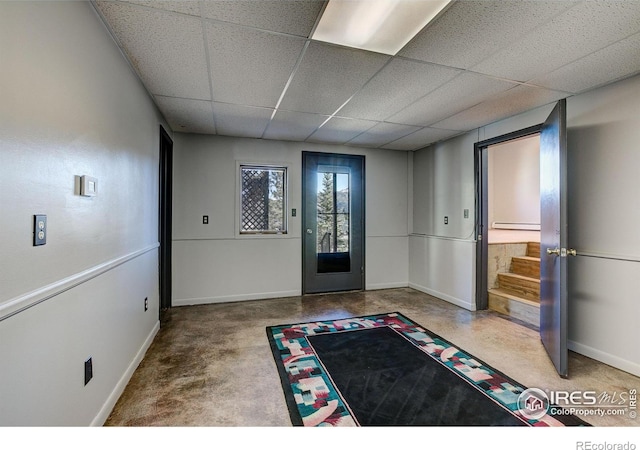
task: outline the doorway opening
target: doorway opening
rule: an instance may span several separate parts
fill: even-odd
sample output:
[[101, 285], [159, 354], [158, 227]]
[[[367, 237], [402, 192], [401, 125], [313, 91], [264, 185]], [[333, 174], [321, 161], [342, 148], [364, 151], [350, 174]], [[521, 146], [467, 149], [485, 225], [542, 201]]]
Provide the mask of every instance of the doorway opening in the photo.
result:
[[159, 296], [160, 312], [172, 307], [172, 272], [171, 263], [172, 255], [171, 251], [172, 241], [172, 180], [173, 142], [164, 128], [160, 125], [159, 166], [159, 240], [160, 245], [159, 250]]
[[488, 146], [488, 240], [487, 271], [488, 309], [495, 311], [539, 328], [540, 316], [540, 136], [538, 133]]
[[[522, 271], [527, 270], [530, 275], [534, 275], [536, 268], [535, 258], [539, 256], [540, 230], [539, 140], [541, 124], [475, 144], [476, 164], [476, 215], [478, 219], [476, 263], [477, 270], [476, 297], [476, 309], [495, 309], [502, 313], [516, 313], [518, 319], [534, 324], [539, 323], [539, 259], [537, 263], [537, 282], [527, 277], [523, 279]], [[516, 273], [510, 275], [514, 256], [521, 258], [516, 263]], [[537, 305], [535, 299], [538, 294]]]
[[[568, 206], [567, 183], [567, 139], [566, 100], [562, 99], [556, 103], [544, 123], [506, 135], [480, 142], [475, 144], [476, 182], [476, 216], [478, 220], [476, 258], [476, 305], [477, 309], [487, 309], [490, 305], [490, 292], [488, 287], [489, 235], [489, 148], [495, 145], [539, 134], [540, 196], [540, 240], [535, 251], [539, 269], [538, 280], [518, 274], [518, 284], [514, 288], [518, 297], [523, 293], [536, 294], [539, 307], [532, 315], [538, 317], [538, 326], [542, 342], [560, 377], [566, 377], [568, 373], [568, 350], [567, 346], [568, 324], [568, 296], [567, 255], [575, 256], [577, 251], [568, 248], [567, 217]], [[507, 298], [509, 316], [514, 316], [514, 305], [519, 308], [522, 304], [509, 303], [513, 298]]]

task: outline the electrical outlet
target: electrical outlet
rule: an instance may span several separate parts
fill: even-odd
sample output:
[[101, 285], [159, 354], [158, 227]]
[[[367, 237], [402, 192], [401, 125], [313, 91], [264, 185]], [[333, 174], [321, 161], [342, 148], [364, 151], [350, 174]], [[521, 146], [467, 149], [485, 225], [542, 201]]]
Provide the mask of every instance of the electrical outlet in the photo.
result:
[[202, 223], [204, 224], [208, 224], [209, 222], [209, 216], [207, 215], [203, 215]]
[[448, 225], [448, 216], [444, 216], [444, 224], [447, 225]]
[[33, 245], [35, 246], [46, 245], [47, 223], [47, 215], [34, 215], [34, 238]]
[[469, 218], [469, 209], [464, 209], [464, 217], [465, 219]]
[[291, 215], [292, 217], [296, 217], [297, 215], [297, 209], [293, 208], [291, 211]]
[[92, 378], [93, 377], [92, 358], [90, 357], [89, 359], [84, 362], [84, 385], [86, 386]]
[[147, 296], [144, 300], [144, 311], [147, 311], [148, 309], [148, 298]]

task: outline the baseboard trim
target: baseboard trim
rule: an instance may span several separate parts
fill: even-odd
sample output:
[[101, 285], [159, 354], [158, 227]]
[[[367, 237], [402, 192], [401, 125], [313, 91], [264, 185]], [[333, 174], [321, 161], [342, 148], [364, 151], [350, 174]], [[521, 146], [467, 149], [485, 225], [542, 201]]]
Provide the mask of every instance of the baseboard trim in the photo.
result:
[[159, 247], [159, 243], [155, 243], [139, 250], [103, 263], [43, 287], [0, 304], [0, 321], [4, 320], [10, 317], [78, 286], [111, 270]]
[[453, 304], [457, 306], [461, 307], [470, 311], [476, 311], [476, 305], [465, 301], [441, 292], [425, 287], [418, 284], [409, 282], [408, 287], [412, 288], [430, 295]]
[[289, 297], [301, 296], [302, 294], [300, 290], [291, 290], [287, 291], [283, 291], [263, 293], [243, 294], [232, 295], [212, 297], [195, 298], [177, 299], [173, 299], [172, 304], [174, 306], [184, 306], [233, 302], [270, 299]]
[[158, 320], [153, 328], [127, 369], [118, 382], [100, 410], [98, 414], [91, 423], [90, 426], [95, 427], [103, 426], [111, 413], [121, 395], [124, 391], [132, 376], [144, 357], [160, 329], [160, 323]]
[[376, 283], [370, 284], [366, 286], [365, 290], [381, 290], [386, 289], [405, 288], [409, 287], [409, 286], [408, 282], [392, 282], [390, 283]]
[[568, 349], [580, 354], [596, 360], [613, 367], [640, 377], [640, 364], [619, 357], [598, 349], [570, 340], [568, 343]]

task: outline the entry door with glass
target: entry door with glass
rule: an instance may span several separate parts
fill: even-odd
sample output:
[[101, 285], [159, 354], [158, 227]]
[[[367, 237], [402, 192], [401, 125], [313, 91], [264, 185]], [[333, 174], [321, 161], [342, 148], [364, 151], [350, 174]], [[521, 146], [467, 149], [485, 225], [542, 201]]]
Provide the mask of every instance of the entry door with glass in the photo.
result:
[[364, 289], [364, 156], [322, 153], [303, 152], [303, 293], [316, 293], [355, 290]]

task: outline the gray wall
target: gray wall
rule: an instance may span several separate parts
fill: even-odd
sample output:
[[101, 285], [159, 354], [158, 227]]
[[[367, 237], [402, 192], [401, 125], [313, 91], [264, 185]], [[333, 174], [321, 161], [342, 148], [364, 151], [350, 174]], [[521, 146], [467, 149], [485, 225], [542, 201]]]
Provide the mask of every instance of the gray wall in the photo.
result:
[[[0, 425], [102, 425], [158, 328], [158, 156], [160, 115], [88, 2], [0, 2], [0, 213]], [[32, 247], [33, 214], [48, 215], [48, 238], [45, 246]], [[85, 174], [98, 178], [98, 197], [79, 197], [77, 177]], [[84, 387], [84, 360], [93, 358], [94, 378]], [[149, 299], [149, 311], [143, 312], [144, 297]]]
[[539, 229], [540, 221], [540, 174], [539, 135], [528, 137], [495, 145], [488, 147], [488, 226], [493, 227], [494, 222], [505, 224], [513, 224], [517, 227], [523, 224], [535, 224], [535, 228], [529, 229]]
[[[638, 166], [640, 168], [640, 75], [567, 100], [569, 171], [568, 201], [569, 207], [569, 245], [578, 251], [579, 256], [569, 260], [569, 337], [571, 349], [634, 374], [640, 375], [640, 350], [635, 333], [640, 326], [640, 304], [638, 295], [640, 274], [640, 234], [637, 230], [640, 214]], [[543, 122], [554, 105], [550, 105], [484, 127], [462, 136], [419, 151], [414, 155], [413, 228], [415, 234], [410, 237], [410, 285], [470, 309], [475, 308], [475, 245], [472, 234], [473, 223], [461, 221], [459, 214], [462, 208], [473, 207], [474, 185], [473, 168], [474, 162], [473, 143], [522, 129]], [[442, 216], [454, 214], [454, 222], [447, 227], [441, 223]], [[418, 180], [424, 174], [428, 179]]]
[[[408, 157], [406, 152], [386, 150], [357, 149], [352, 147], [177, 133], [175, 137], [174, 157], [173, 288], [173, 305], [209, 303], [301, 295], [301, 161], [302, 150], [366, 155], [366, 289], [408, 286]], [[268, 163], [288, 166], [289, 186], [288, 209], [297, 208], [297, 217], [289, 217], [289, 233], [278, 236], [242, 236], [238, 234], [238, 163]], [[210, 224], [202, 225], [202, 215], [209, 215]]]

